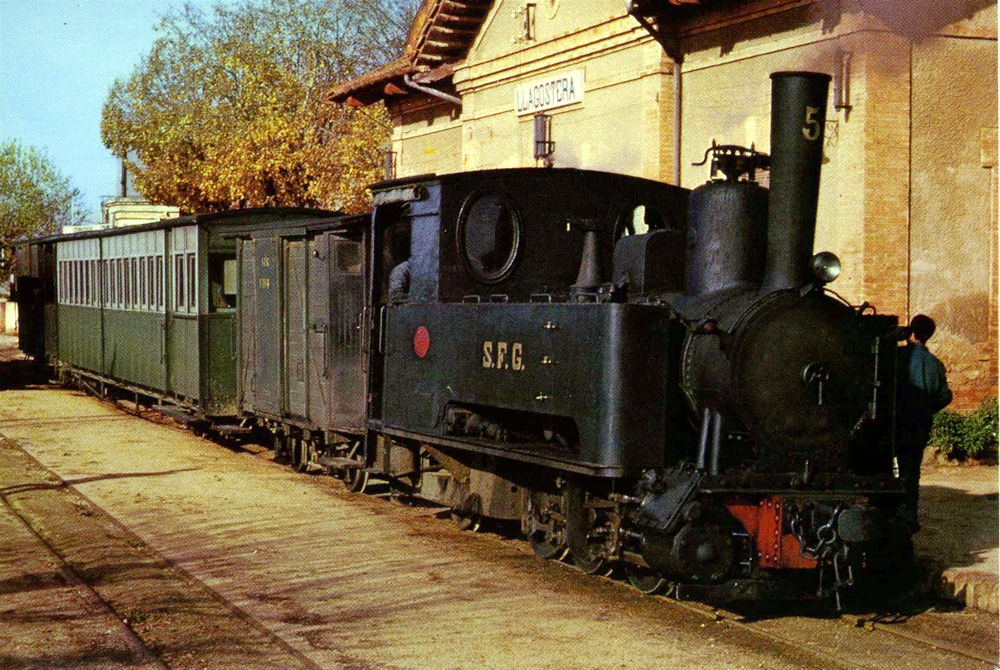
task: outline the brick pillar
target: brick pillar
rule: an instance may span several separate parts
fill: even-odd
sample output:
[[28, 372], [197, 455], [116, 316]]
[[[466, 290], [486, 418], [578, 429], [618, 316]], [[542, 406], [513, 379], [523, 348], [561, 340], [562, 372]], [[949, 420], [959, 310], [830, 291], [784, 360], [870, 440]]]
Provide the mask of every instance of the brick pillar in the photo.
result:
[[883, 32], [866, 43], [864, 62], [865, 89], [864, 224], [864, 270], [863, 289], [864, 299], [875, 304], [880, 313], [898, 314], [901, 321], [909, 319], [910, 169], [910, 42], [904, 38]]

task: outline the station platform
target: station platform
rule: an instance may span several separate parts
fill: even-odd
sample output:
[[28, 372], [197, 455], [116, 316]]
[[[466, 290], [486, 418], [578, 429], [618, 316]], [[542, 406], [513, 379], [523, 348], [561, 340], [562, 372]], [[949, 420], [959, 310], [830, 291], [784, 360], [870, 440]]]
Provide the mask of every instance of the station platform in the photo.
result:
[[914, 537], [914, 546], [918, 561], [925, 570], [927, 587], [940, 594], [957, 599], [967, 606], [996, 614], [1000, 612], [1000, 566], [998, 562], [998, 503], [998, 467], [994, 465], [960, 465], [940, 463], [929, 448], [922, 470], [919, 515], [921, 530]]

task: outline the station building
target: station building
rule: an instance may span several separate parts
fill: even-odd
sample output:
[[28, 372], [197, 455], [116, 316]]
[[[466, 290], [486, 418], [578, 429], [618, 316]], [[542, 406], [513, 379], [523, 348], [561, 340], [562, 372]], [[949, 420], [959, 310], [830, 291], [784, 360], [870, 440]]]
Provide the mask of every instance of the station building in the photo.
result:
[[844, 263], [842, 277], [831, 287], [854, 304], [867, 301], [904, 319], [921, 312], [933, 316], [939, 327], [931, 347], [945, 362], [955, 397], [952, 409], [971, 410], [997, 390], [997, 9], [995, 0], [670, 0], [467, 0], [425, 0], [399, 60], [332, 88], [330, 99], [357, 107], [383, 102], [392, 114], [394, 130], [386, 170], [396, 177], [505, 167], [573, 167], [629, 174], [694, 188], [708, 179], [707, 166], [696, 166], [713, 142], [769, 149], [770, 73], [781, 70], [821, 71], [832, 75], [815, 250], [834, 251]]

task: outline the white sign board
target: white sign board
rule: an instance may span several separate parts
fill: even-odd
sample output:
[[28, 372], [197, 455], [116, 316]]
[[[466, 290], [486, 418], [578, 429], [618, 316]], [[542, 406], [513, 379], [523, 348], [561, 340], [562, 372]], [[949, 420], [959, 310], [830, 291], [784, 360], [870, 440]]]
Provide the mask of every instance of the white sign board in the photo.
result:
[[556, 75], [549, 78], [524, 85], [515, 89], [515, 109], [517, 115], [527, 115], [580, 102], [583, 100], [584, 88], [584, 71], [573, 71]]

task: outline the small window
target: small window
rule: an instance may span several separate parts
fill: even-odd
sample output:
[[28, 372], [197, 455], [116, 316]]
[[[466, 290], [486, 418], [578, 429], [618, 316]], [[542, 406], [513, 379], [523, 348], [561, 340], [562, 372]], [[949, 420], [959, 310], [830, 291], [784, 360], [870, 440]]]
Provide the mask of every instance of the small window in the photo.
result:
[[116, 306], [121, 309], [124, 305], [124, 301], [123, 268], [122, 259], [115, 259], [116, 271], [116, 289], [115, 296]]
[[139, 266], [139, 295], [138, 300], [140, 309], [145, 309], [148, 307], [147, 294], [147, 272], [146, 259], [141, 257], [136, 260]]
[[362, 271], [362, 259], [361, 244], [354, 242], [344, 241], [340, 241], [335, 245], [336, 266], [337, 270], [342, 273], [352, 275], [360, 275]]
[[175, 255], [175, 283], [174, 287], [175, 295], [175, 310], [182, 311], [185, 306], [185, 294], [184, 267], [184, 255]]
[[237, 265], [235, 257], [231, 255], [213, 254], [209, 256], [208, 278], [209, 282], [209, 310], [213, 312], [235, 308], [237, 296]]
[[124, 286], [125, 290], [124, 301], [126, 309], [130, 309], [133, 303], [134, 289], [133, 259], [127, 257], [124, 261]]
[[110, 261], [107, 260], [102, 261], [103, 269], [102, 301], [104, 307], [109, 306], [110, 302]]
[[516, 261], [521, 243], [521, 226], [513, 206], [504, 198], [494, 193], [482, 193], [471, 196], [461, 211], [457, 234], [460, 254], [467, 268], [476, 279], [488, 283], [497, 283], [510, 274]]
[[89, 306], [91, 303], [91, 284], [90, 261], [83, 261], [83, 280], [84, 278], [83, 287], [83, 300], [84, 304]]
[[145, 260], [146, 268], [146, 296], [145, 300], [147, 308], [151, 310], [155, 308], [154, 277], [154, 262], [152, 256], [148, 256]]
[[163, 259], [159, 256], [155, 258], [156, 266], [155, 272], [156, 286], [156, 299], [155, 303], [158, 309], [163, 309]]
[[133, 258], [130, 262], [130, 293], [131, 299], [130, 303], [133, 308], [138, 308], [140, 302], [140, 287], [138, 279], [138, 272], [139, 258]]
[[190, 252], [187, 256], [187, 303], [189, 311], [193, 313], [197, 313], [196, 289], [196, 255]]
[[617, 239], [627, 236], [645, 234], [652, 230], [665, 229], [673, 229], [673, 225], [668, 225], [668, 220], [660, 209], [652, 205], [639, 205], [625, 211], [618, 221], [617, 228]]

